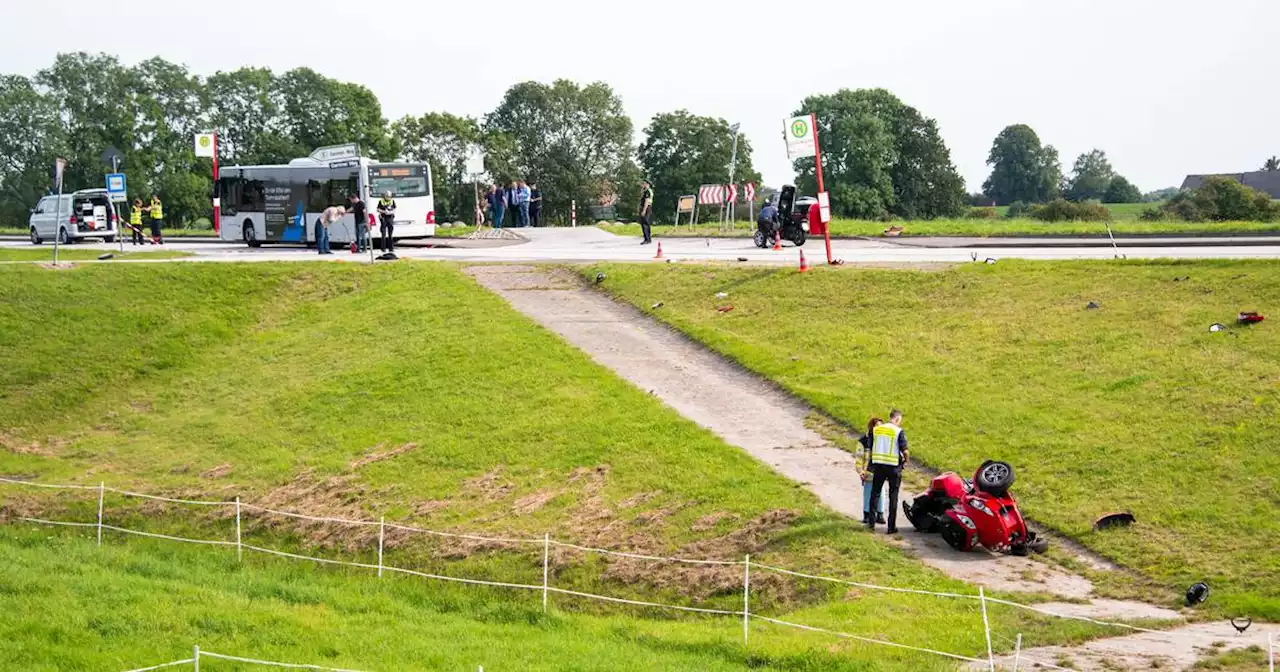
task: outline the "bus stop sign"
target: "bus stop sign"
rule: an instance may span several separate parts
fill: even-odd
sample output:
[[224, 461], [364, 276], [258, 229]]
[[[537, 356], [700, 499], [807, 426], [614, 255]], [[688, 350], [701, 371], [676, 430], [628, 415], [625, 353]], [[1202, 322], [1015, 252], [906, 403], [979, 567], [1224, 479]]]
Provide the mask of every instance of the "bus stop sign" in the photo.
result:
[[111, 202], [123, 202], [127, 201], [127, 196], [126, 177], [124, 173], [114, 173], [106, 175], [106, 188]]

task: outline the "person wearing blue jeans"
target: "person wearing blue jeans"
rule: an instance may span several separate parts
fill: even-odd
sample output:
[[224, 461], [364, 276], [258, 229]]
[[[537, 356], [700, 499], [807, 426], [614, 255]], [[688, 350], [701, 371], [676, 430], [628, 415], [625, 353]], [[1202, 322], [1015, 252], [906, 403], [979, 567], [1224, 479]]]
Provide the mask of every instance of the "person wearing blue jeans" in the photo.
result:
[[525, 181], [519, 180], [516, 193], [517, 195], [518, 219], [520, 228], [528, 227], [530, 223], [530, 211], [531, 191]]
[[[869, 421], [866, 435], [859, 439], [865, 457], [860, 461], [859, 474], [863, 484], [863, 524], [870, 524], [872, 520], [873, 482], [870, 472], [870, 463], [872, 438], [875, 428], [884, 421], [874, 417]], [[882, 485], [882, 496], [876, 498], [879, 504], [875, 519], [877, 523], [884, 524], [887, 505], [887, 498], [883, 493], [886, 486]]]
[[490, 213], [490, 218], [495, 229], [502, 229], [505, 212], [505, 205], [506, 195], [503, 189], [499, 185], [494, 184], [488, 196], [488, 201]]

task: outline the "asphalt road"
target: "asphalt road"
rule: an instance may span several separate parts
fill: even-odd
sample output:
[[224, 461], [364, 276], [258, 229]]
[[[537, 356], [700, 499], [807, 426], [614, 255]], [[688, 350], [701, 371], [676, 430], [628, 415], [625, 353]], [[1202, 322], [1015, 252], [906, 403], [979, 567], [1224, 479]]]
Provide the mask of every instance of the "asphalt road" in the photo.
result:
[[[1078, 239], [981, 239], [982, 247], [972, 246], [972, 239], [933, 239], [875, 240], [833, 240], [833, 257], [852, 263], [912, 263], [967, 262], [987, 259], [1113, 259], [1118, 253], [1130, 259], [1149, 258], [1280, 258], [1280, 238], [1190, 238], [1130, 239], [1117, 251], [1108, 244], [1083, 246]], [[573, 229], [523, 229], [524, 241], [434, 239], [401, 244], [396, 252], [404, 258], [482, 262], [530, 262], [653, 261], [658, 245], [641, 246], [636, 238], [613, 235], [592, 226]], [[750, 239], [678, 238], [661, 240], [663, 258], [675, 261], [718, 261], [798, 265], [800, 250], [785, 242], [782, 251], [756, 249]], [[312, 250], [299, 247], [269, 246], [253, 249], [237, 244], [173, 239], [164, 249], [185, 251], [197, 255], [180, 261], [332, 261], [367, 261], [369, 257], [335, 249], [335, 255], [322, 257]], [[801, 248], [812, 266], [825, 263], [825, 252], [819, 238]], [[75, 244], [75, 249], [119, 250], [119, 244]], [[32, 248], [28, 242], [2, 240], [0, 248]]]

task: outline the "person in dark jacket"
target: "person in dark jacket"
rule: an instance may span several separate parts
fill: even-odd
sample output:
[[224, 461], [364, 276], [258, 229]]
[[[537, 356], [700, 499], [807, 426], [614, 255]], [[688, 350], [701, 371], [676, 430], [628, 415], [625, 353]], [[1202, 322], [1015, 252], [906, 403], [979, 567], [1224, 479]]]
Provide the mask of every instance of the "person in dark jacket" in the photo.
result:
[[[887, 516], [887, 534], [897, 534], [896, 522], [897, 518], [898, 498], [902, 471], [909, 458], [909, 449], [907, 439], [902, 427], [903, 413], [895, 408], [890, 414], [888, 422], [881, 423], [873, 429], [871, 446], [872, 492], [870, 510], [876, 510], [881, 502], [880, 489], [887, 484], [889, 501]], [[868, 528], [874, 530], [876, 522], [867, 523]]]
[[[876, 427], [883, 423], [883, 420], [877, 417], [873, 417], [869, 421], [866, 434], [858, 440], [864, 453], [858, 458], [859, 474], [863, 484], [863, 509], [864, 515], [863, 524], [872, 524], [872, 512], [871, 508], [872, 494], [871, 455], [873, 441], [873, 434]], [[881, 524], [885, 523], [886, 502], [883, 493], [879, 501], [879, 510], [875, 512], [875, 522]]]
[[529, 213], [532, 227], [537, 227], [541, 226], [540, 214], [541, 212], [543, 199], [542, 194], [535, 182], [529, 183], [530, 193]]
[[349, 198], [349, 204], [348, 211], [354, 214], [354, 218], [355, 240], [358, 252], [368, 251], [370, 247], [369, 240], [369, 227], [367, 219], [367, 207], [362, 199], [358, 195], [352, 194]]

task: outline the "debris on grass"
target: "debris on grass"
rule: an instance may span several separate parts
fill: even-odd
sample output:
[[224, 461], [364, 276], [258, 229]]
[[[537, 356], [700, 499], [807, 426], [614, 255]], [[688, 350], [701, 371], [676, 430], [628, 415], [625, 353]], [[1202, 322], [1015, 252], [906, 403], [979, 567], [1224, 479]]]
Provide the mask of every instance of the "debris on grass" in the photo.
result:
[[1251, 617], [1246, 617], [1242, 618], [1233, 618], [1229, 619], [1230, 624], [1236, 629], [1238, 633], [1243, 634], [1252, 625], [1252, 621]]
[[1213, 323], [1209, 328], [1209, 333], [1216, 333], [1224, 331], [1227, 329], [1226, 326], [1220, 323]]
[[113, 259], [115, 255], [111, 253], [104, 253], [96, 258], [99, 260], [108, 260]]
[[733, 305], [726, 305], [722, 306], [716, 308], [717, 311], [723, 313], [727, 313], [735, 309]]
[[473, 491], [486, 501], [492, 501], [503, 498], [512, 491], [514, 486], [509, 482], [502, 479], [503, 465], [499, 465], [488, 472], [478, 477], [466, 481], [466, 489]]
[[737, 520], [740, 516], [727, 512], [716, 512], [702, 517], [693, 523], [689, 530], [696, 532], [703, 532], [708, 531], [714, 528], [723, 521], [728, 520]]
[[1117, 512], [1102, 516], [1095, 521], [1093, 528], [1095, 531], [1109, 529], [1115, 527], [1123, 527], [1131, 525], [1137, 520], [1131, 512]]
[[1266, 318], [1255, 311], [1251, 311], [1247, 312], [1240, 312], [1237, 317], [1237, 321], [1239, 324], [1246, 325], [1258, 323], [1264, 321]]
[[1100, 308], [1099, 304], [1091, 300], [1086, 306], [1086, 310], [1095, 310]]
[[540, 509], [553, 499], [562, 494], [562, 491], [557, 489], [543, 490], [526, 495], [516, 500], [512, 507], [512, 511], [517, 515], [526, 515], [534, 512]]
[[1203, 582], [1199, 582], [1188, 588], [1185, 596], [1186, 606], [1190, 607], [1196, 604], [1202, 603], [1206, 601], [1210, 590], [1208, 585]]
[[650, 308], [655, 310], [659, 308], [663, 307], [664, 303], [660, 301], [655, 303]]
[[228, 463], [217, 466], [200, 473], [198, 477], [205, 479], [212, 479], [221, 478], [231, 473], [232, 469], [232, 465]]
[[716, 293], [715, 297], [718, 299], [724, 299], [726, 298], [730, 295], [726, 292], [721, 291], [721, 292]]
[[410, 442], [388, 451], [382, 451], [383, 444], [379, 444], [368, 454], [350, 463], [349, 470], [356, 470], [369, 464], [385, 460], [411, 451], [417, 448], [418, 444], [414, 442]]

